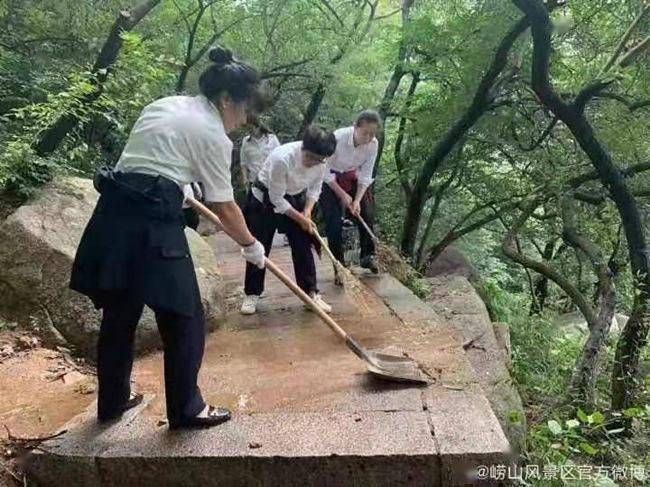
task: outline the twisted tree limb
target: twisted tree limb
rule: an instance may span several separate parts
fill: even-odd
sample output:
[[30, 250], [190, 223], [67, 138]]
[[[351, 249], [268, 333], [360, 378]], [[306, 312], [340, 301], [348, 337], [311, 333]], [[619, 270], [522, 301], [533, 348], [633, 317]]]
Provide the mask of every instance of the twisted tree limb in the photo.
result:
[[601, 182], [609, 191], [619, 213], [628, 244], [632, 272], [637, 292], [632, 317], [627, 323], [617, 345], [612, 384], [612, 408], [617, 409], [628, 407], [632, 404], [638, 390], [638, 380], [640, 351], [646, 345], [650, 322], [650, 275], [649, 250], [646, 243], [646, 234], [639, 211], [633, 196], [626, 184], [624, 177], [613, 162], [610, 154], [596, 136], [591, 125], [582, 111], [562, 100], [552, 86], [549, 74], [552, 26], [546, 6], [539, 0], [513, 0], [513, 3], [525, 13], [531, 22], [533, 43], [532, 86], [540, 101], [556, 115], [569, 129], [582, 149], [589, 158], [597, 173]]
[[[110, 31], [109, 35], [104, 44], [92, 68], [92, 76], [90, 82], [97, 88], [90, 93], [83, 96], [80, 100], [82, 104], [89, 104], [97, 100], [103, 92], [103, 84], [109, 75], [110, 69], [114, 64], [120, 52], [123, 43], [122, 34], [130, 31], [154, 8], [159, 4], [162, 0], [146, 0], [130, 10], [124, 10], [120, 12]], [[67, 113], [62, 115], [49, 127], [42, 132], [34, 146], [36, 153], [41, 156], [52, 153], [66, 136], [75, 128], [79, 121], [77, 114]]]

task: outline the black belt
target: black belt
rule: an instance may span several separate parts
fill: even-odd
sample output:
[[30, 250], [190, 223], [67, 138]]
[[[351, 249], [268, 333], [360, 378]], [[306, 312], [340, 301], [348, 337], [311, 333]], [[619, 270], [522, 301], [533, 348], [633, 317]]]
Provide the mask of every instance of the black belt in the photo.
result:
[[151, 217], [165, 220], [177, 218], [182, 214], [182, 204], [184, 196], [178, 184], [160, 175], [156, 176], [140, 173], [131, 173], [117, 172], [107, 168], [100, 168], [94, 179], [95, 188], [103, 195], [103, 205], [108, 209], [123, 214], [141, 214]]

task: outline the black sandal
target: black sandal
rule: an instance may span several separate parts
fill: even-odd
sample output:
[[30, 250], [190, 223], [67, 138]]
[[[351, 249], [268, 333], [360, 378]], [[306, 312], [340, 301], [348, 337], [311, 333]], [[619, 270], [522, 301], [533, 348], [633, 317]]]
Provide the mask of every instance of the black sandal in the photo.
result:
[[115, 412], [109, 415], [102, 415], [98, 417], [100, 422], [107, 422], [115, 420], [121, 418], [124, 413], [129, 410], [141, 404], [144, 398], [144, 395], [140, 393], [131, 393], [129, 398], [122, 407]]
[[228, 409], [219, 407], [208, 406], [208, 413], [206, 417], [195, 417], [190, 419], [186, 419], [177, 423], [170, 423], [169, 428], [174, 430], [177, 429], [188, 429], [207, 428], [219, 425], [231, 419], [231, 413]]

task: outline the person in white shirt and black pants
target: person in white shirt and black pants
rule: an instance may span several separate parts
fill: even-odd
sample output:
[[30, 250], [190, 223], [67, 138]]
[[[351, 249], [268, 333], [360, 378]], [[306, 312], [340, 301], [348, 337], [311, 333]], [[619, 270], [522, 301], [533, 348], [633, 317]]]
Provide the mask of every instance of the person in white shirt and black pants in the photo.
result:
[[356, 217], [360, 216], [371, 228], [374, 224], [374, 201], [369, 189], [373, 181], [373, 171], [378, 150], [378, 142], [375, 136], [382, 123], [380, 115], [373, 110], [365, 110], [359, 114], [353, 126], [339, 129], [334, 132], [337, 140], [336, 152], [328, 160], [324, 187], [320, 198], [321, 208], [324, 217], [329, 247], [336, 258], [345, 265], [344, 248], [342, 235], [343, 223], [347, 210], [351, 214], [360, 232], [360, 266], [370, 269], [374, 274], [378, 272], [375, 256], [375, 246], [373, 241]]
[[[319, 198], [326, 169], [325, 160], [335, 152], [336, 140], [334, 134], [314, 126], [309, 126], [304, 133], [302, 141], [292, 142], [276, 148], [266, 160], [252, 189], [253, 196], [245, 208], [246, 221], [253, 235], [264, 245], [267, 257], [269, 255], [276, 230], [287, 235], [291, 249], [295, 278], [301, 289], [313, 298], [317, 305], [327, 312], [331, 311], [331, 307], [324, 301], [318, 292], [316, 271], [312, 248], [315, 243], [313, 233], [312, 211]], [[264, 289], [265, 270], [247, 264], [245, 280], [245, 296], [241, 309], [242, 314], [252, 314], [256, 312], [258, 300]]]
[[241, 244], [243, 257], [254, 265], [264, 267], [264, 247], [248, 231], [242, 213], [234, 201], [230, 171], [232, 143], [226, 134], [246, 124], [248, 104], [258, 95], [259, 75], [255, 69], [234, 59], [229, 51], [215, 47], [209, 54], [213, 63], [199, 78], [199, 96], [175, 96], [157, 100], [144, 108], [134, 126], [115, 170], [101, 170], [95, 178], [95, 186], [101, 194], [94, 212], [81, 239], [73, 266], [70, 287], [90, 297], [96, 306], [103, 310], [98, 342], [97, 368], [98, 378], [98, 419], [103, 422], [118, 419], [126, 411], [142, 401], [142, 395], [133, 393], [130, 386], [135, 331], [145, 304], [154, 311], [164, 347], [164, 368], [167, 415], [170, 429], [214, 426], [231, 418], [228, 410], [206, 405], [196, 382], [204, 351], [205, 327], [201, 298], [185, 234], [182, 208], [184, 199], [183, 188], [192, 182], [200, 182], [204, 189], [204, 200], [214, 207], [229, 234]]
[[250, 122], [251, 127], [250, 134], [243, 138], [240, 150], [240, 164], [245, 184], [250, 191], [253, 184], [257, 181], [259, 173], [268, 155], [276, 148], [281, 145], [276, 135], [271, 132], [257, 117], [251, 117]]

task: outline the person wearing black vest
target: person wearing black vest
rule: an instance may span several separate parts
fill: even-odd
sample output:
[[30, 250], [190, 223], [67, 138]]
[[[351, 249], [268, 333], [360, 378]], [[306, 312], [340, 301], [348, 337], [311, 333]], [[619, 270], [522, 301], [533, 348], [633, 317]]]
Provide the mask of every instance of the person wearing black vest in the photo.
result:
[[98, 385], [98, 419], [102, 422], [116, 420], [126, 411], [142, 401], [142, 395], [131, 391], [130, 382], [135, 331], [145, 304], [153, 310], [163, 342], [165, 389], [168, 422], [171, 429], [215, 426], [231, 418], [229, 410], [206, 405], [196, 382], [204, 351], [205, 325], [200, 294], [184, 230], [183, 205], [183, 188], [190, 183], [201, 182], [205, 202], [214, 208], [230, 235], [241, 244], [243, 257], [254, 266], [264, 267], [264, 248], [247, 229], [243, 216], [234, 200], [230, 177], [232, 143], [226, 134], [245, 124], [250, 103], [257, 94], [259, 75], [253, 67], [234, 59], [230, 51], [215, 47], [210, 53], [211, 64], [199, 78], [199, 96], [172, 96], [155, 101], [144, 108], [134, 126], [115, 170], [100, 169], [95, 179], [95, 186], [101, 195], [80, 242], [73, 266], [70, 287], [88, 296], [102, 312], [97, 359]]

